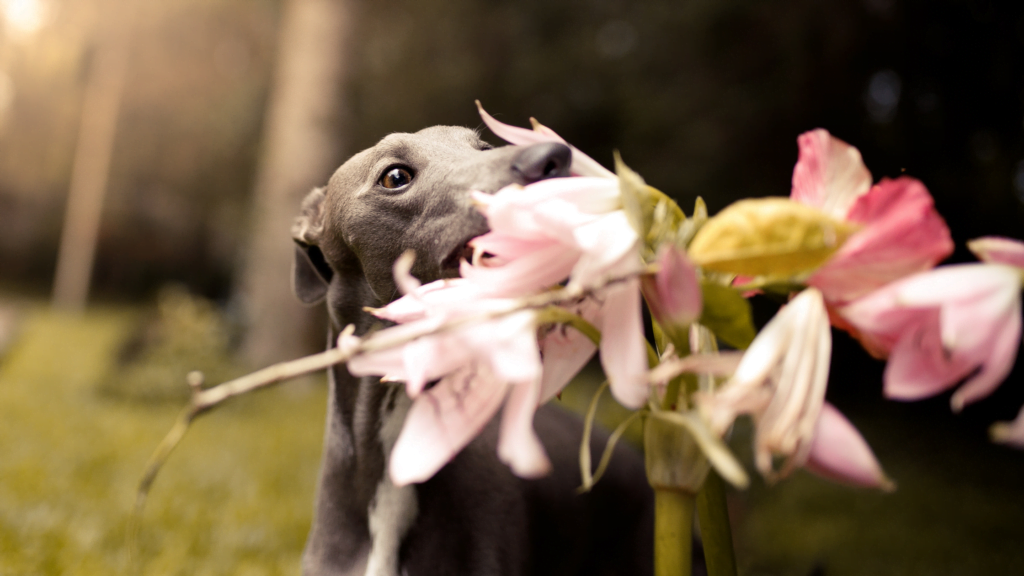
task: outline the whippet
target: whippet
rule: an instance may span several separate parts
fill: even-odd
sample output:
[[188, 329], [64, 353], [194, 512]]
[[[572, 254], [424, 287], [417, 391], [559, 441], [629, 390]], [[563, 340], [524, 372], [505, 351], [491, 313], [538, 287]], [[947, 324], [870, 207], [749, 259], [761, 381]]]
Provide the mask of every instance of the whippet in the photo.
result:
[[[537, 480], [518, 479], [497, 459], [495, 422], [429, 481], [406, 487], [394, 487], [386, 475], [386, 461], [410, 402], [401, 386], [353, 376], [341, 365], [329, 371], [329, 400], [322, 463], [313, 523], [303, 557], [303, 573], [309, 576], [334, 575], [381, 576], [575, 574], [652, 574], [653, 499], [639, 454], [619, 446], [606, 475], [589, 494], [576, 494], [580, 482], [578, 455], [582, 426], [579, 418], [552, 406], [540, 407], [534, 424], [554, 465], [553, 475]], [[466, 242], [487, 231], [487, 223], [470, 202], [469, 190], [493, 192], [511, 183], [526, 184], [547, 178], [568, 176], [571, 149], [558, 143], [493, 148], [467, 128], [432, 127], [413, 134], [393, 134], [343, 163], [325, 186], [308, 194], [292, 232], [297, 246], [293, 278], [295, 294], [308, 305], [326, 300], [330, 321], [329, 346], [342, 328], [353, 323], [361, 335], [376, 321], [362, 309], [384, 305], [399, 296], [392, 275], [392, 264], [406, 249], [416, 250], [413, 274], [423, 282], [458, 275], [458, 262], [471, 253]], [[598, 433], [591, 448], [601, 451], [608, 436]]]

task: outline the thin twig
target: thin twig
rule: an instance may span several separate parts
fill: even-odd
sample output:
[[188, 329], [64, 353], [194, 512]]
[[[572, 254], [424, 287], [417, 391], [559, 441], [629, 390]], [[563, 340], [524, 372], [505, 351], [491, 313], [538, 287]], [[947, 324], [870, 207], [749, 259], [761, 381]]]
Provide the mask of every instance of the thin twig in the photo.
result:
[[[379, 331], [350, 345], [330, 349], [320, 353], [276, 364], [207, 389], [203, 390], [193, 374], [188, 377], [193, 392], [189, 404], [179, 415], [172, 427], [149, 459], [138, 487], [135, 504], [128, 522], [127, 545], [130, 565], [134, 565], [137, 549], [137, 538], [146, 501], [150, 490], [160, 470], [183, 438], [192, 422], [199, 416], [230, 399], [288, 380], [347, 362], [357, 355], [397, 347], [422, 337], [442, 333], [475, 323], [488, 321], [520, 311], [542, 308], [558, 303], [572, 301], [586, 296], [603, 287], [626, 280], [638, 274], [634, 273], [620, 277], [610, 278], [601, 286], [590, 288], [571, 286], [548, 291], [537, 295], [512, 301], [505, 307], [449, 321], [421, 332], [409, 331], [396, 334], [386, 330]], [[353, 335], [355, 327], [349, 324], [342, 333], [339, 341]], [[647, 268], [641, 272], [651, 272]]]

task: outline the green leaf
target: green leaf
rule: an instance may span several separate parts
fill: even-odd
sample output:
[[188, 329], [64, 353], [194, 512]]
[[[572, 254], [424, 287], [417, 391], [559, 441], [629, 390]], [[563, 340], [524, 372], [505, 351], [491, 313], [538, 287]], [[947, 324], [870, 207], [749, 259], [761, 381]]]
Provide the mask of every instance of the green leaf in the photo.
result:
[[698, 231], [689, 247], [688, 254], [695, 263], [709, 270], [747, 276], [789, 277], [814, 270], [825, 262], [858, 227], [835, 219], [815, 209], [784, 198], [759, 198], [742, 200], [734, 203], [712, 218]]
[[676, 236], [677, 245], [683, 248], [688, 246], [696, 234], [708, 220], [708, 214], [706, 205], [701, 197], [698, 196], [695, 202], [693, 216], [685, 220], [680, 226]]
[[665, 242], [675, 242], [681, 225], [686, 221], [685, 215], [676, 202], [662, 192], [646, 184], [641, 176], [624, 164], [620, 156], [616, 151], [615, 156], [616, 172], [619, 178], [623, 209], [630, 223], [643, 241], [641, 255], [645, 262], [653, 260], [659, 246]]
[[748, 301], [735, 289], [704, 280], [701, 284], [704, 305], [699, 323], [711, 330], [718, 339], [737, 349], [746, 349], [757, 334], [753, 324], [751, 307]]

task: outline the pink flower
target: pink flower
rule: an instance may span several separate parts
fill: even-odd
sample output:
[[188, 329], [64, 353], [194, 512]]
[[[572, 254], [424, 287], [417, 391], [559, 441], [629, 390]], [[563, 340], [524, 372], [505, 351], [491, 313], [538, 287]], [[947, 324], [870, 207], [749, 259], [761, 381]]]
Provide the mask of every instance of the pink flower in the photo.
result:
[[822, 128], [802, 134], [798, 139], [800, 154], [793, 175], [792, 199], [818, 209], [835, 218], [863, 225], [862, 229], [849, 238], [823, 267], [810, 276], [807, 283], [820, 289], [829, 303], [841, 304], [861, 296], [882, 285], [910, 274], [930, 269], [952, 252], [953, 244], [947, 227], [934, 208], [933, 200], [924, 185], [912, 178], [885, 179], [874, 185], [857, 149], [834, 137]]
[[965, 382], [952, 396], [951, 403], [954, 411], [991, 393], [1011, 370], [1019, 345], [1021, 330], [1020, 276], [1017, 269], [999, 264], [965, 264], [943, 267], [917, 274], [885, 286], [838, 309], [838, 313], [869, 352], [880, 358], [889, 357], [884, 376], [884, 390], [888, 397], [907, 400], [919, 399], [941, 393], [966, 378]]
[[[547, 473], [551, 467], [531, 424], [541, 394], [541, 365], [533, 311], [519, 311], [438, 331], [443, 324], [469, 319], [481, 314], [509, 312], [515, 303], [509, 300], [486, 298], [466, 280], [442, 280], [422, 287], [409, 274], [411, 259], [403, 258], [396, 263], [395, 275], [398, 285], [409, 292], [402, 298], [375, 312], [381, 318], [406, 322], [377, 332], [371, 338], [381, 343], [396, 338], [415, 338], [403, 345], [355, 356], [347, 365], [353, 375], [379, 375], [406, 382], [407, 394], [414, 400], [391, 454], [389, 471], [396, 486], [427, 480], [477, 435], [504, 403], [498, 446], [499, 458], [520, 476], [533, 477]], [[441, 378], [432, 388], [424, 389], [427, 382]]]
[[[824, 400], [828, 379], [831, 350], [831, 336], [822, 293], [810, 287], [792, 299], [764, 328], [744, 354], [732, 377], [717, 392], [696, 394], [698, 407], [718, 434], [723, 434], [739, 414], [751, 414], [756, 426], [754, 445], [756, 467], [766, 478], [784, 476], [797, 466], [805, 466], [810, 470], [832, 478], [860, 485], [886, 487], [891, 486], [864, 440], [850, 423]], [[774, 463], [776, 456], [784, 459], [780, 470], [776, 470]]]
[[614, 179], [616, 175], [585, 154], [569, 144], [554, 131], [531, 118], [534, 130], [516, 127], [499, 122], [485, 111], [479, 101], [477, 101], [478, 112], [491, 131], [498, 136], [510, 143], [516, 145], [526, 145], [547, 142], [557, 142], [568, 145], [572, 152], [572, 163], [569, 171], [575, 176], [590, 176]]
[[600, 348], [602, 361], [614, 395], [624, 405], [635, 408], [643, 404], [649, 394], [644, 374], [647, 369], [638, 279], [628, 275], [640, 273], [639, 237], [620, 208], [618, 181], [604, 178], [575, 177], [545, 180], [524, 187], [509, 186], [492, 195], [478, 193], [474, 196], [492, 231], [471, 241], [477, 253], [487, 252], [492, 258], [474, 258], [474, 262], [463, 262], [460, 269], [463, 277], [491, 297], [519, 297], [537, 293], [567, 280], [569, 288], [598, 288], [592, 297], [599, 303], [590, 320], [603, 332]]

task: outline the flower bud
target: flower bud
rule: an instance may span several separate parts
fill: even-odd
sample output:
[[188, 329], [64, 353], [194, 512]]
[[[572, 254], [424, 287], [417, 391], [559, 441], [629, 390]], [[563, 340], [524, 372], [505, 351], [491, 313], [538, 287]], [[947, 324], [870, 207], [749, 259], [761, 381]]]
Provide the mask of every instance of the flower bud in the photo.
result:
[[683, 250], [672, 244], [666, 244], [660, 249], [657, 261], [659, 268], [655, 274], [642, 276], [642, 291], [654, 318], [668, 331], [686, 328], [699, 318], [702, 308], [702, 293], [695, 269]]

